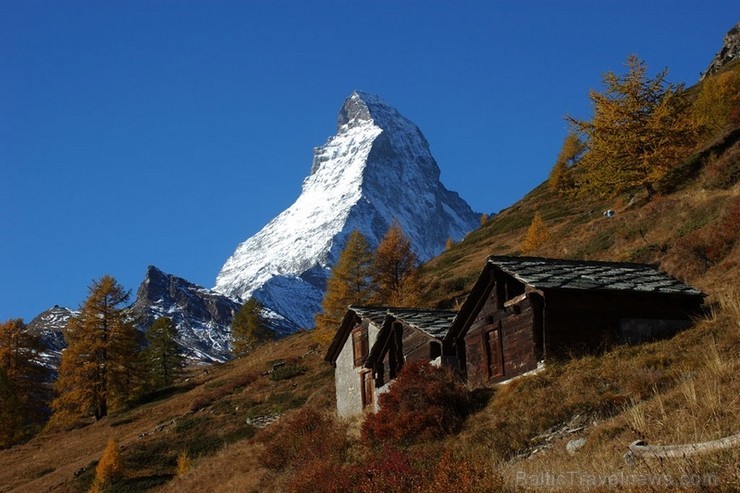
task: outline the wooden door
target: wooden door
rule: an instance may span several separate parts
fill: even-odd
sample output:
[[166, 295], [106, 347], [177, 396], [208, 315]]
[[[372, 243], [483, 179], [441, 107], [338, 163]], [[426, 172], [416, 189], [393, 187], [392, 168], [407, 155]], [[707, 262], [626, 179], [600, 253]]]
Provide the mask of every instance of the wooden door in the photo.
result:
[[362, 399], [362, 404], [363, 408], [369, 406], [373, 403], [373, 396], [374, 382], [372, 376], [372, 371], [368, 370], [360, 372]]
[[501, 335], [501, 326], [499, 321], [498, 327], [492, 330], [486, 331], [486, 349], [488, 362], [489, 378], [498, 378], [504, 376], [504, 365]]

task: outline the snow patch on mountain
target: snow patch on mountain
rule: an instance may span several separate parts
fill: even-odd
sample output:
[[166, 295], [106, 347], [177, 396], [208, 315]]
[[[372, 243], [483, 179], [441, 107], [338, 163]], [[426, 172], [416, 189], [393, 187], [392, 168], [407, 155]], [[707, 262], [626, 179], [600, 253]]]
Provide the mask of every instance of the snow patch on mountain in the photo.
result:
[[54, 305], [31, 320], [26, 326], [26, 330], [30, 333], [39, 337], [41, 342], [42, 350], [39, 354], [39, 363], [46, 368], [54, 371], [58, 366], [61, 359], [61, 352], [66, 347], [66, 343], [63, 332], [71, 318], [79, 315], [79, 311], [74, 310], [56, 305]]

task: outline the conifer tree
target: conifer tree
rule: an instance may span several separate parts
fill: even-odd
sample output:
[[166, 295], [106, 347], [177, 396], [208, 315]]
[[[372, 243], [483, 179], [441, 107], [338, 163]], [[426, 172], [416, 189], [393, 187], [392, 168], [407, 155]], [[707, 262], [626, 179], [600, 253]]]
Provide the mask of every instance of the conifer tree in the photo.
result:
[[56, 385], [58, 396], [52, 403], [53, 414], [52, 423], [62, 426], [74, 425], [87, 416], [94, 416], [97, 420], [107, 415], [110, 410], [121, 409], [139, 395], [141, 389], [142, 371], [137, 333], [125, 311], [125, 307], [130, 295], [113, 277], [107, 275], [91, 283], [89, 296], [82, 306], [79, 316], [71, 318], [65, 332], [67, 347], [63, 353]]
[[43, 410], [44, 404], [40, 399], [37, 387], [42, 377], [43, 370], [36, 360], [41, 349], [41, 344], [39, 338], [29, 333], [21, 319], [12, 319], [0, 324], [0, 368], [2, 380], [0, 384], [0, 421], [0, 446], [10, 444], [23, 436], [25, 425], [40, 421], [43, 417]]
[[627, 58], [628, 73], [622, 77], [608, 71], [603, 77], [605, 92], [591, 91], [589, 95], [592, 102], [594, 115], [591, 121], [568, 118], [576, 129], [586, 135], [588, 150], [582, 159], [583, 168], [579, 185], [580, 190], [604, 196], [616, 194], [632, 188], [643, 187], [651, 197], [655, 192], [655, 185], [686, 157], [692, 149], [697, 139], [699, 127], [691, 116], [691, 107], [681, 84], [675, 85], [666, 82], [667, 70], [663, 70], [653, 79], [648, 78], [646, 64], [634, 55]]
[[145, 335], [148, 345], [144, 353], [144, 357], [149, 375], [149, 384], [152, 389], [159, 389], [172, 385], [174, 381], [181, 373], [184, 362], [177, 340], [177, 329], [169, 317], [160, 317], [147, 330]]
[[331, 271], [322, 303], [322, 310], [316, 317], [316, 329], [320, 331], [338, 328], [350, 304], [366, 304], [371, 296], [371, 271], [373, 259], [373, 255], [365, 236], [357, 230], [353, 230], [347, 238], [347, 243], [338, 260]]
[[273, 333], [265, 324], [261, 316], [262, 306], [255, 298], [250, 298], [240, 309], [234, 317], [232, 321], [232, 353], [237, 357], [241, 357], [249, 353], [255, 346], [268, 340], [273, 337]]
[[418, 266], [418, 260], [411, 247], [410, 240], [406, 237], [398, 223], [394, 223], [389, 229], [385, 236], [376, 249], [373, 265], [373, 281], [376, 291], [373, 298], [374, 303], [398, 306], [415, 306], [418, 302], [420, 291], [417, 278]]
[[530, 225], [520, 246], [522, 253], [529, 254], [544, 244], [545, 244], [549, 237], [549, 233], [539, 212], [536, 212]]

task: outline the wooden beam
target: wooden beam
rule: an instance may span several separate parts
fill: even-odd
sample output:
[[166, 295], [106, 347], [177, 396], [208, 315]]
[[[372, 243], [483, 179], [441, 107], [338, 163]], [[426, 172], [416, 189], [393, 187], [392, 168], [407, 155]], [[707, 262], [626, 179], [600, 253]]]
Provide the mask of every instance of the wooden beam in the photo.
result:
[[629, 446], [629, 450], [624, 457], [626, 463], [633, 466], [635, 457], [644, 458], [650, 457], [657, 458], [678, 458], [709, 453], [720, 450], [731, 448], [740, 445], [740, 433], [734, 435], [711, 441], [693, 444], [674, 445], [662, 446], [649, 446], [646, 442], [639, 440], [634, 442]]

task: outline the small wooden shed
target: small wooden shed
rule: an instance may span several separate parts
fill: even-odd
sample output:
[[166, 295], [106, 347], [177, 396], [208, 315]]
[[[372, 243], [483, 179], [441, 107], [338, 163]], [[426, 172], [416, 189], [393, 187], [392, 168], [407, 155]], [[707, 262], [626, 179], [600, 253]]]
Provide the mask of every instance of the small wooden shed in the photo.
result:
[[379, 389], [394, 378], [406, 362], [421, 361], [434, 362], [441, 366], [443, 353], [443, 341], [456, 315], [455, 311], [441, 310], [425, 310], [406, 308], [389, 308], [385, 322], [371, 350], [365, 363], [366, 368], [372, 370], [376, 385]]
[[444, 346], [453, 348], [450, 365], [458, 367], [473, 388], [508, 379], [535, 369], [541, 360], [599, 351], [616, 343], [634, 343], [668, 336], [691, 324], [692, 318], [700, 313], [704, 295], [699, 291], [658, 270], [655, 266], [641, 264], [553, 259], [529, 257], [495, 257], [489, 258], [482, 272], [444, 339]]
[[409, 361], [432, 361], [442, 356], [442, 342], [457, 312], [438, 310], [423, 310], [404, 308], [356, 306], [352, 305], [348, 310], [324, 358], [335, 367], [335, 377], [337, 412], [340, 417], [349, 417], [361, 413], [365, 410], [377, 411], [377, 397], [395, 377], [405, 363]]

